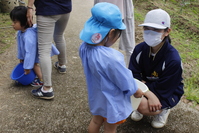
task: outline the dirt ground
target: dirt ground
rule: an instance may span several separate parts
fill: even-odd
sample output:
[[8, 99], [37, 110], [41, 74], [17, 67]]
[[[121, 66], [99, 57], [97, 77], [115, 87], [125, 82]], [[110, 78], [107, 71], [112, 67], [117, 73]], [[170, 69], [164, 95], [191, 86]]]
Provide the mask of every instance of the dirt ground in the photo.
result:
[[[13, 44], [7, 51], [0, 56], [0, 70], [1, 74], [0, 79], [0, 132], [3, 133], [87, 133], [87, 127], [91, 118], [91, 115], [89, 111], [87, 100], [87, 94], [85, 80], [81, 63], [78, 53], [78, 49], [81, 42], [79, 38], [79, 33], [82, 28], [84, 23], [90, 16], [90, 9], [93, 4], [93, 0], [79, 1], [75, 0], [73, 3], [73, 11], [71, 14], [70, 20], [66, 30], [67, 54], [68, 61], [66, 74], [59, 74], [53, 67], [52, 77], [55, 94], [55, 99], [49, 101], [35, 98], [30, 94], [31, 90], [36, 88], [29, 86], [15, 86], [13, 81], [10, 78], [10, 74], [13, 68], [18, 62], [16, 58], [16, 45]], [[199, 133], [199, 111], [193, 108], [188, 104], [181, 102], [174, 108], [173, 108], [170, 114], [167, 125], [161, 129], [153, 129], [150, 124], [152, 117], [144, 117], [140, 122], [135, 122], [128, 118], [126, 122], [118, 127], [118, 133]], [[52, 57], [52, 62], [57, 61], [56, 57]], [[114, 48], [119, 49], [116, 44]]]

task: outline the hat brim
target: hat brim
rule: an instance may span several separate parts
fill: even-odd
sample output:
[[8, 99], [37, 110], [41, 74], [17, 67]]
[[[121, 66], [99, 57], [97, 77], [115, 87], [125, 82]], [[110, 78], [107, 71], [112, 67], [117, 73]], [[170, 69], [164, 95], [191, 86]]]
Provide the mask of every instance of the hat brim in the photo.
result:
[[157, 24], [151, 23], [144, 23], [137, 26], [146, 26], [151, 27], [157, 29], [166, 29], [167, 27]]

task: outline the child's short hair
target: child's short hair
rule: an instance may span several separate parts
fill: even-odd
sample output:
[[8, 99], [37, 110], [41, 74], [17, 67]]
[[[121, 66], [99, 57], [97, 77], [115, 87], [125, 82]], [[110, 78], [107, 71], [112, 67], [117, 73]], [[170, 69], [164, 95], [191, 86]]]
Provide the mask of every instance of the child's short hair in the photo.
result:
[[27, 28], [28, 27], [26, 13], [27, 15], [27, 8], [24, 6], [18, 6], [14, 7], [14, 8], [10, 13], [10, 17], [12, 21], [19, 21], [21, 26], [25, 26]]

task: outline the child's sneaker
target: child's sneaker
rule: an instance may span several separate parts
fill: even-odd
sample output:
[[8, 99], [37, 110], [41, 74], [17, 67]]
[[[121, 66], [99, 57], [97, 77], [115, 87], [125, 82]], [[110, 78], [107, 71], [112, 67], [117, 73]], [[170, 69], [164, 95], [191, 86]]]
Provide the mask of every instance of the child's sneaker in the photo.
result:
[[43, 82], [38, 79], [39, 78], [35, 78], [35, 79], [31, 84], [31, 86], [35, 87], [39, 87], [43, 86]]
[[136, 110], [135, 109], [131, 115], [131, 119], [134, 121], [139, 121], [143, 118], [143, 114], [140, 113]]
[[53, 90], [52, 92], [42, 92], [42, 87], [39, 88], [35, 90], [32, 90], [32, 95], [38, 98], [44, 99], [48, 99], [49, 100], [54, 98]]
[[59, 62], [55, 62], [54, 66], [58, 71], [60, 73], [66, 73], [66, 66], [65, 65], [59, 66]]
[[152, 126], [152, 127], [156, 128], [160, 128], [164, 127], [167, 122], [167, 119], [169, 115], [170, 111], [170, 109], [164, 109], [161, 113], [155, 116], [151, 124]]

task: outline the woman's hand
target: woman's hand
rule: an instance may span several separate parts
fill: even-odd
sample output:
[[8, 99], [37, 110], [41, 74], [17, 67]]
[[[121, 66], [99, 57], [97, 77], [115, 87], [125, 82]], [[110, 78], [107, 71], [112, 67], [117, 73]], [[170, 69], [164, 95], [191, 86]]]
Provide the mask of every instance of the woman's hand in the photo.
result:
[[27, 20], [29, 27], [32, 27], [33, 23], [33, 8], [27, 8], [27, 13], [26, 17], [27, 15]]
[[34, 12], [33, 8], [35, 0], [28, 0], [27, 7], [27, 15], [26, 13], [27, 20], [29, 27], [32, 27], [33, 23], [33, 10]]
[[161, 104], [159, 100], [156, 95], [152, 92], [151, 91], [147, 91], [145, 94], [145, 95], [148, 99], [149, 111], [151, 112], [155, 112], [159, 110], [161, 110], [162, 105]]

